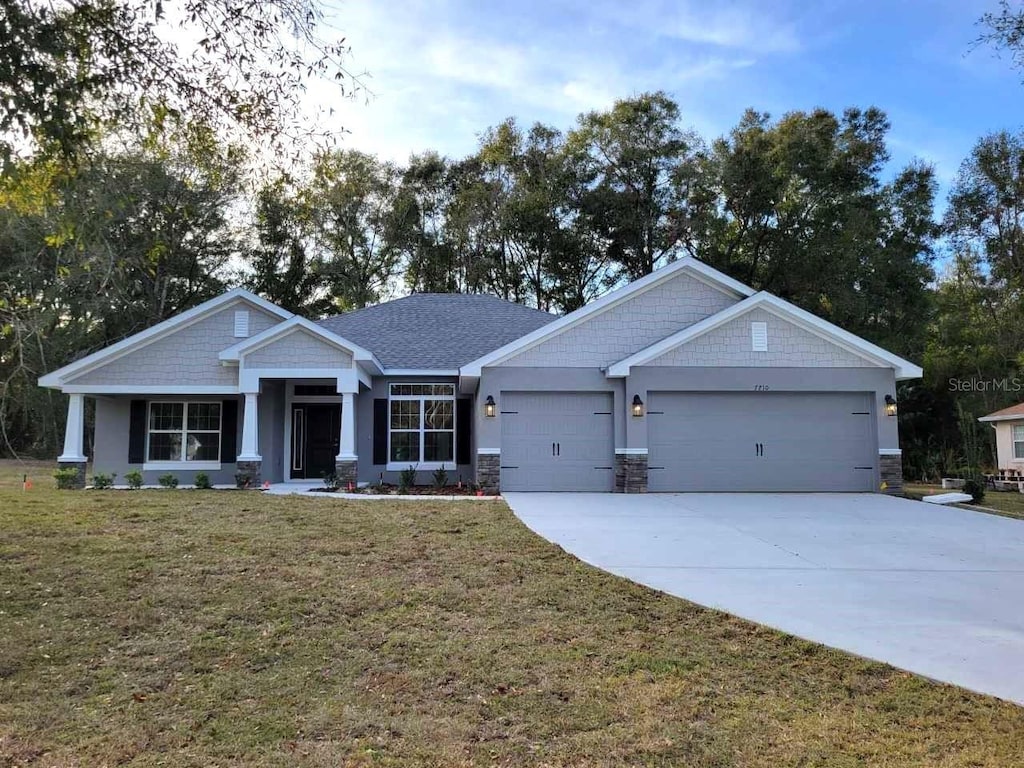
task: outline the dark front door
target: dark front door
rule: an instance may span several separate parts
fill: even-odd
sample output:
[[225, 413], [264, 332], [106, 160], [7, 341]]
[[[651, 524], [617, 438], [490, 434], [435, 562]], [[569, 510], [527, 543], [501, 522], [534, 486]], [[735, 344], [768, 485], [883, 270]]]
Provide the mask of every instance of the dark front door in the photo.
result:
[[340, 429], [340, 404], [307, 404], [292, 405], [292, 445], [291, 478], [301, 478], [320, 479], [335, 471], [335, 459], [339, 449]]

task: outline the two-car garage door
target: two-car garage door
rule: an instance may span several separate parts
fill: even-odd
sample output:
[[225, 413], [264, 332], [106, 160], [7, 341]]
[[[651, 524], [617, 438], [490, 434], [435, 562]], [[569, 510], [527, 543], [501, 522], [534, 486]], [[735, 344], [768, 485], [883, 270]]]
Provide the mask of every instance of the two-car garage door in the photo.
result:
[[876, 480], [876, 456], [871, 397], [866, 393], [825, 393], [769, 392], [743, 393], [664, 392], [650, 394], [648, 411], [649, 491], [874, 491]]

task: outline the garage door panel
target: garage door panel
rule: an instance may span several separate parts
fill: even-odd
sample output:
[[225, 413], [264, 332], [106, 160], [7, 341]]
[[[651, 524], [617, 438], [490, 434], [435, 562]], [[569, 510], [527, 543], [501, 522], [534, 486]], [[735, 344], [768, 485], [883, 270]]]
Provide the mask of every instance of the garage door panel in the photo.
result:
[[874, 490], [876, 457], [871, 395], [864, 393], [651, 393], [648, 417], [649, 463], [649, 491], [867, 491]]
[[561, 392], [504, 392], [502, 398], [501, 488], [510, 491], [611, 491], [614, 480], [613, 455], [612, 395], [608, 393]]

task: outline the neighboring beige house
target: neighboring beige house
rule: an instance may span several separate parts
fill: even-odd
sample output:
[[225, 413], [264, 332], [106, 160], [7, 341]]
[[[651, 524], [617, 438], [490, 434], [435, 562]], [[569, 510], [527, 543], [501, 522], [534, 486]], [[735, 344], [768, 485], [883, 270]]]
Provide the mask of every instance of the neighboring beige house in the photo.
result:
[[1016, 405], [1000, 410], [980, 418], [979, 421], [991, 424], [996, 434], [997, 459], [998, 469], [1004, 472], [1009, 471], [1019, 474], [1024, 473], [1024, 402]]

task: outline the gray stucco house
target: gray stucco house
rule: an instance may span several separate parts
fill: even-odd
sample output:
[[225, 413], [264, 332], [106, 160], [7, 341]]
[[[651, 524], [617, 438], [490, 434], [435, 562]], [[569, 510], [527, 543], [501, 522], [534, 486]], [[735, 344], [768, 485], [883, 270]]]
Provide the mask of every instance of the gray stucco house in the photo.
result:
[[216, 483], [233, 483], [236, 471], [251, 473], [254, 483], [316, 480], [335, 470], [347, 482], [393, 481], [405, 466], [427, 473], [438, 467], [491, 491], [897, 491], [902, 484], [894, 394], [897, 380], [921, 377], [921, 368], [765, 292], [757, 292], [692, 258], [683, 258], [562, 318], [480, 295], [420, 294], [315, 322], [295, 315], [238, 288], [41, 378], [39, 383], [70, 395], [66, 437], [59, 463], [83, 467], [84, 398], [96, 398], [93, 469], [108, 473], [141, 469], [148, 484], [170, 471], [188, 484], [201, 469]]

